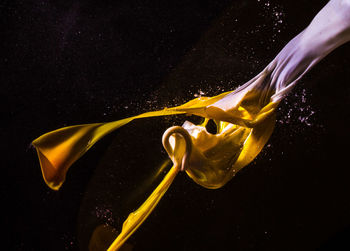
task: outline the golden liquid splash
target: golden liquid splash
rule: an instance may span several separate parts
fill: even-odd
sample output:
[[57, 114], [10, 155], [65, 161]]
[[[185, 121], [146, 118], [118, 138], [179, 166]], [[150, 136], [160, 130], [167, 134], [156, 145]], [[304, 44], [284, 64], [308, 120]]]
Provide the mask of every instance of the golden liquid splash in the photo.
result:
[[[350, 2], [346, 0], [331, 0], [315, 17], [307, 28], [289, 42], [269, 65], [262, 72], [242, 86], [233, 91], [224, 93], [214, 97], [202, 97], [194, 99], [180, 106], [146, 113], [113, 122], [71, 126], [63, 128], [44, 134], [32, 142], [37, 151], [44, 180], [51, 189], [57, 190], [63, 185], [69, 167], [102, 137], [136, 119], [181, 114], [196, 115], [204, 118], [204, 122], [198, 126], [186, 121], [180, 129], [176, 128], [163, 143], [174, 165], [158, 186], [143, 204], [126, 219], [121, 232], [107, 250], [118, 250], [132, 233], [141, 225], [157, 204], [169, 187], [180, 170], [184, 170], [195, 182], [204, 187], [212, 189], [222, 187], [242, 168], [251, 162], [259, 153], [268, 140], [273, 130], [275, 122], [275, 110], [279, 103], [292, 89], [301, 77], [313, 67], [319, 61], [337, 47], [350, 40]], [[209, 120], [214, 120], [216, 127], [216, 134], [211, 134], [205, 129]], [[99, 229], [92, 238], [92, 243], [98, 243]]]
[[[130, 214], [124, 223], [121, 232], [111, 245], [108, 250], [118, 250], [131, 235], [144, 221], [156, 206], [171, 184], [179, 171], [183, 169], [195, 182], [204, 187], [213, 189], [221, 187], [225, 184], [242, 168], [251, 162], [262, 149], [272, 133], [275, 121], [274, 111], [277, 104], [267, 103], [266, 92], [250, 88], [244, 88], [237, 91], [229, 92], [213, 97], [201, 97], [190, 101], [180, 106], [143, 114], [113, 122], [72, 126], [59, 129], [45, 134], [33, 141], [39, 157], [42, 173], [45, 181], [50, 188], [58, 190], [64, 182], [66, 174], [70, 166], [80, 157], [96, 142], [102, 137], [135, 119], [176, 114], [184, 114], [201, 116], [205, 118], [203, 124], [195, 125], [187, 121], [180, 128], [186, 135], [180, 134], [176, 131], [163, 142], [165, 147], [169, 141], [167, 151], [174, 165], [158, 186], [141, 206], [135, 211]], [[209, 134], [205, 127], [210, 119], [214, 120], [217, 127], [217, 134]], [[257, 83], [261, 83], [261, 78], [265, 78], [268, 74], [262, 74]], [[187, 156], [186, 163], [186, 168], [184, 168], [184, 156]], [[229, 100], [231, 105], [226, 104]], [[242, 99], [237, 101], [237, 97]]]

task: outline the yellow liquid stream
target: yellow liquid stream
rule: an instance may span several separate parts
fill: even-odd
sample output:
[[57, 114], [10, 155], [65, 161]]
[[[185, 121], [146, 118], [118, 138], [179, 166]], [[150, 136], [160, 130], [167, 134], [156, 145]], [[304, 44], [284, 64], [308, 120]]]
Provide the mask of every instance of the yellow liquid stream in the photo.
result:
[[[178, 114], [198, 115], [204, 118], [204, 122], [198, 126], [186, 121], [182, 127], [188, 135], [187, 141], [178, 133], [171, 136], [173, 150], [168, 153], [173, 162], [173, 166], [162, 181], [144, 203], [135, 211], [130, 214], [123, 224], [122, 230], [108, 250], [118, 250], [128, 238], [144, 221], [154, 209], [181, 169], [182, 160], [190, 143], [191, 153], [189, 154], [185, 171], [196, 183], [206, 188], [214, 189], [222, 187], [242, 168], [251, 162], [262, 149], [268, 140], [273, 130], [275, 122], [274, 111], [278, 103], [269, 102], [272, 92], [261, 91], [256, 88], [248, 88], [235, 92], [227, 92], [214, 97], [199, 97], [180, 106], [142, 114], [132, 117], [112, 122], [80, 125], [66, 127], [47, 133], [36, 139], [32, 143], [36, 148], [44, 180], [51, 189], [58, 190], [64, 182], [69, 167], [102, 137], [135, 119]], [[216, 123], [217, 133], [213, 134], [207, 132], [206, 125], [210, 119]], [[235, 104], [230, 106], [229, 102]]]

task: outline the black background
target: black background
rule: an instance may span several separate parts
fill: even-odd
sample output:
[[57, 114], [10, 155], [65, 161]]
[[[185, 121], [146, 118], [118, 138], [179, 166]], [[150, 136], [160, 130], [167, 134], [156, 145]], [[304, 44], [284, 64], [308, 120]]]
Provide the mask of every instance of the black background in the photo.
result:
[[[152, 110], [183, 103], [201, 92], [211, 96], [232, 89], [250, 79], [266, 66], [286, 43], [305, 27], [326, 2], [305, 0], [283, 1], [180, 1], [45, 1], [2, 1], [0, 18], [5, 28], [1, 28], [1, 71], [2, 127], [2, 203], [1, 226], [6, 233], [2, 237], [4, 250], [86, 250], [93, 227], [106, 223], [119, 229], [127, 214], [139, 204], [131, 202], [129, 208], [118, 201], [128, 201], [132, 195], [140, 202], [152, 188], [141, 189], [140, 182], [152, 174], [149, 166], [155, 167], [165, 155], [160, 145], [160, 137], [165, 128], [173, 124], [181, 124], [185, 118], [181, 117], [138, 121], [103, 139], [73, 166], [61, 191], [50, 191], [43, 182], [35, 151], [30, 146], [31, 141], [45, 132], [69, 125], [114, 120]], [[349, 83], [350, 43], [338, 49], [322, 61], [308, 74], [280, 107], [275, 130], [267, 146], [254, 162], [244, 169], [222, 189], [208, 190], [200, 187], [183, 174], [179, 175], [152, 215], [128, 241], [131, 250], [343, 250], [349, 250], [350, 227], [349, 172], [348, 160], [350, 87]]]

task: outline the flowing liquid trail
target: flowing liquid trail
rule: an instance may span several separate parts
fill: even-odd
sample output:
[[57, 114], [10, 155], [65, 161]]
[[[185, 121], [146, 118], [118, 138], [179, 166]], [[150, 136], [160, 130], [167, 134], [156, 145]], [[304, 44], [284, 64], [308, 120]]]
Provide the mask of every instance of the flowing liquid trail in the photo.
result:
[[[190, 101], [180, 106], [142, 114], [132, 117], [108, 123], [100, 123], [72, 126], [59, 129], [45, 134], [32, 142], [37, 151], [44, 179], [47, 185], [54, 190], [58, 190], [64, 182], [68, 168], [102, 137], [135, 119], [150, 117], [180, 114], [196, 115], [205, 118], [203, 124], [195, 125], [187, 121], [180, 127], [171, 128], [164, 134], [163, 144], [173, 162], [173, 166], [163, 180], [144, 203], [126, 219], [121, 232], [108, 250], [118, 250], [127, 239], [142, 223], [152, 211], [171, 184], [179, 171], [184, 170], [195, 182], [204, 187], [212, 189], [222, 187], [242, 168], [251, 162], [262, 149], [272, 133], [275, 122], [275, 110], [279, 103], [292, 89], [300, 78], [324, 57], [337, 47], [350, 40], [350, 0], [332, 0], [317, 14], [308, 27], [288, 43], [276, 57], [262, 72], [235, 91], [224, 93], [214, 97], [201, 97]], [[206, 126], [210, 120], [214, 120], [216, 127], [216, 134], [207, 133]]]

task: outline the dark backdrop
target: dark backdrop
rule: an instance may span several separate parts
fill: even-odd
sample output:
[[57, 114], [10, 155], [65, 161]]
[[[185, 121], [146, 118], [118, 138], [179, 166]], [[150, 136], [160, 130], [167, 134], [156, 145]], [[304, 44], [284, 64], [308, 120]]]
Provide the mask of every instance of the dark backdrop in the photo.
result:
[[[286, 43], [306, 26], [326, 2], [305, 0], [283, 1], [272, 0], [248, 1], [54, 1], [2, 1], [0, 20], [4, 25], [1, 31], [1, 60], [2, 138], [2, 205], [1, 224], [4, 250], [86, 250], [93, 228], [101, 224], [108, 224], [118, 229], [128, 213], [138, 205], [160, 179], [142, 183], [150, 178], [165, 156], [160, 144], [161, 133], [170, 125], [182, 123], [187, 118], [179, 117], [138, 121], [105, 138], [95, 146], [69, 170], [66, 183], [59, 192], [50, 191], [43, 182], [35, 151], [30, 146], [31, 141], [45, 132], [67, 125], [114, 120], [146, 111], [183, 103], [198, 94], [213, 95], [233, 89], [258, 73]], [[152, 215], [128, 241], [128, 246], [134, 250], [342, 250], [349, 250], [350, 227], [349, 168], [347, 155], [349, 148], [349, 80], [350, 44], [336, 50], [314, 68], [280, 106], [275, 130], [268, 144], [254, 162], [244, 169], [222, 189], [208, 190], [200, 187], [183, 174], [179, 175]]]

